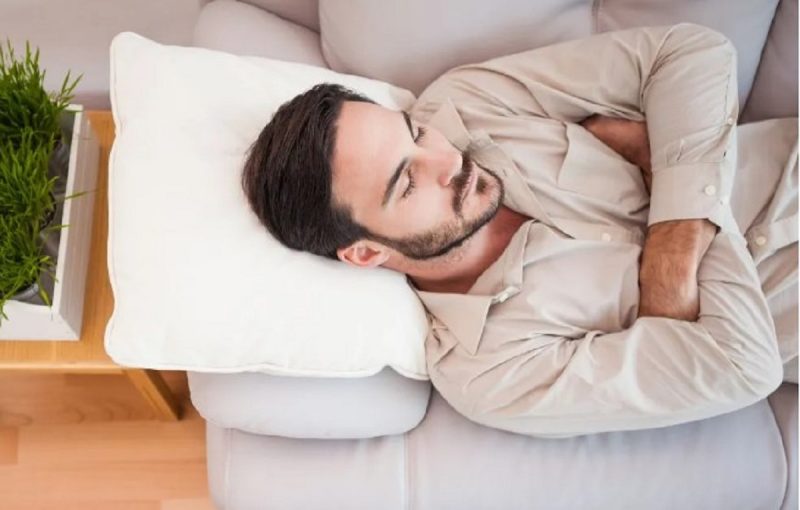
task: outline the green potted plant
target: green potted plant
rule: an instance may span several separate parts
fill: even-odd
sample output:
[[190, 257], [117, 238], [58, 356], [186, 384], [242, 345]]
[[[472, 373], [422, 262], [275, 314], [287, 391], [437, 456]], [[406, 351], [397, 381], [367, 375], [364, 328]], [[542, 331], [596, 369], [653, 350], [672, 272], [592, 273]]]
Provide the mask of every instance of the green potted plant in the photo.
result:
[[[0, 326], [7, 317], [4, 311], [7, 301], [35, 293], [50, 307], [51, 301], [41, 280], [45, 274], [55, 279], [53, 258], [44, 251], [48, 238], [67, 225], [53, 225], [58, 207], [55, 191], [66, 172], [69, 156], [69, 148], [64, 131], [62, 116], [73, 98], [73, 92], [81, 76], [71, 80], [69, 71], [57, 93], [48, 93], [44, 87], [45, 72], [39, 66], [39, 50], [33, 51], [27, 42], [24, 58], [17, 59], [9, 40], [5, 47], [0, 46]], [[77, 194], [62, 199], [74, 198]]]

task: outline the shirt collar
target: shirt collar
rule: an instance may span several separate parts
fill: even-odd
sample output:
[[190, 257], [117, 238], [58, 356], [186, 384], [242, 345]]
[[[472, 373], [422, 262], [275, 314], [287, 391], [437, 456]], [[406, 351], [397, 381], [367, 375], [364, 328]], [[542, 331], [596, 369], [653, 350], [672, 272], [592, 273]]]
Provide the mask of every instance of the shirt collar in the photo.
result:
[[514, 235], [500, 257], [481, 274], [467, 294], [429, 292], [416, 289], [412, 286], [430, 314], [440, 321], [454, 336], [459, 343], [472, 355], [476, 354], [485, 325], [486, 317], [491, 306], [502, 303], [521, 291], [523, 279], [524, 257], [529, 231], [533, 221], [527, 221]]
[[471, 131], [467, 129], [460, 114], [450, 98], [446, 98], [426, 123], [439, 131], [460, 151], [470, 150], [477, 163], [498, 173], [503, 177], [514, 165], [510, 158], [494, 143], [486, 131], [480, 129]]
[[[430, 314], [445, 326], [471, 355], [476, 354], [490, 306], [504, 302], [522, 289], [524, 253], [531, 222], [527, 222], [517, 231], [500, 257], [482, 273], [471, 289], [465, 294], [426, 292], [413, 288]], [[506, 201], [513, 208], [537, 219], [547, 218], [543, 210], [527, 185], [522, 179], [514, 163], [484, 130], [468, 131], [461, 116], [450, 98], [446, 98], [425, 122], [439, 131], [458, 149], [464, 152], [468, 147], [477, 163], [496, 172], [503, 179], [506, 189]]]
[[473, 137], [467, 129], [456, 108], [451, 99], [447, 98], [439, 107], [433, 115], [425, 122], [439, 131], [460, 151], [464, 151], [474, 143]]

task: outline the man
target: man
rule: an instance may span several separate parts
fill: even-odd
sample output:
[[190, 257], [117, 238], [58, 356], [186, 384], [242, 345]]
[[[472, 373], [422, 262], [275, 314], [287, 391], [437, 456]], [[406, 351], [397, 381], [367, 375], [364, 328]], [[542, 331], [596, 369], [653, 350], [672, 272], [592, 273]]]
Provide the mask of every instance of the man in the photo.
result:
[[671, 425], [732, 411], [764, 398], [782, 382], [782, 362], [797, 357], [797, 120], [774, 120], [737, 128], [748, 136], [737, 146], [736, 50], [721, 34], [693, 24], [612, 32], [453, 69], [429, 86], [408, 113], [391, 111], [340, 87], [321, 85], [283, 105], [252, 146], [242, 179], [251, 207], [274, 236], [288, 246], [364, 267], [380, 266], [405, 273], [429, 312], [432, 327], [425, 347], [433, 385], [454, 408], [475, 422], [528, 435], [560, 436]]

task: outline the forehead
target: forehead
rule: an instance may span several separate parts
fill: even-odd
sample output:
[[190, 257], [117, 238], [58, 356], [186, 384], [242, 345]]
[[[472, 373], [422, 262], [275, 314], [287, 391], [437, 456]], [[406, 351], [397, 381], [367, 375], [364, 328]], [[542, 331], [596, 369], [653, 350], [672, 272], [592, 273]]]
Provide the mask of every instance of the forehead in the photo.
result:
[[409, 131], [401, 112], [390, 110], [379, 105], [368, 103], [345, 101], [342, 106], [336, 127], [336, 138], [333, 156], [333, 186], [335, 195], [351, 205], [356, 206], [367, 201], [380, 203], [383, 190], [389, 178], [400, 161], [403, 157], [404, 137], [410, 139]]
[[372, 160], [378, 155], [386, 152], [392, 145], [397, 143], [397, 136], [408, 132], [401, 112], [393, 111], [376, 104], [350, 101], [345, 101], [342, 105], [336, 126], [337, 130], [336, 145], [334, 152], [334, 162], [344, 165], [356, 163], [361, 163], [366, 159]]

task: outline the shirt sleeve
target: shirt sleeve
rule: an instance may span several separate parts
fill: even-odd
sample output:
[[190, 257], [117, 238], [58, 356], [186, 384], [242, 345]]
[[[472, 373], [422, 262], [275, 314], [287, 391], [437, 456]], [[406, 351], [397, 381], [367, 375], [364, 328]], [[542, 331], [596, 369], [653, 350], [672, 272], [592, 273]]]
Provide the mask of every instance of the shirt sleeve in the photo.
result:
[[452, 69], [437, 80], [419, 97], [418, 104], [434, 104], [448, 96], [459, 104], [484, 105], [496, 113], [539, 116], [576, 124], [592, 114], [647, 121], [651, 149], [653, 184], [648, 224], [681, 219], [707, 219], [721, 227], [730, 226], [726, 205], [731, 192], [735, 170], [735, 126], [739, 110], [736, 71], [736, 52], [732, 43], [721, 33], [700, 25], [682, 23], [669, 26], [645, 27], [609, 32]]
[[522, 343], [513, 340], [490, 352], [466, 353], [447, 329], [432, 331], [427, 342], [429, 373], [434, 386], [451, 405], [473, 421], [497, 428], [530, 435], [560, 437], [611, 431], [660, 427], [711, 417], [750, 405], [772, 393], [782, 382], [782, 366], [773, 322], [744, 238], [738, 233], [721, 232], [714, 238], [698, 270], [700, 313], [697, 323], [656, 317], [639, 317], [628, 330], [614, 332], [590, 331], [581, 338], [534, 336]]

